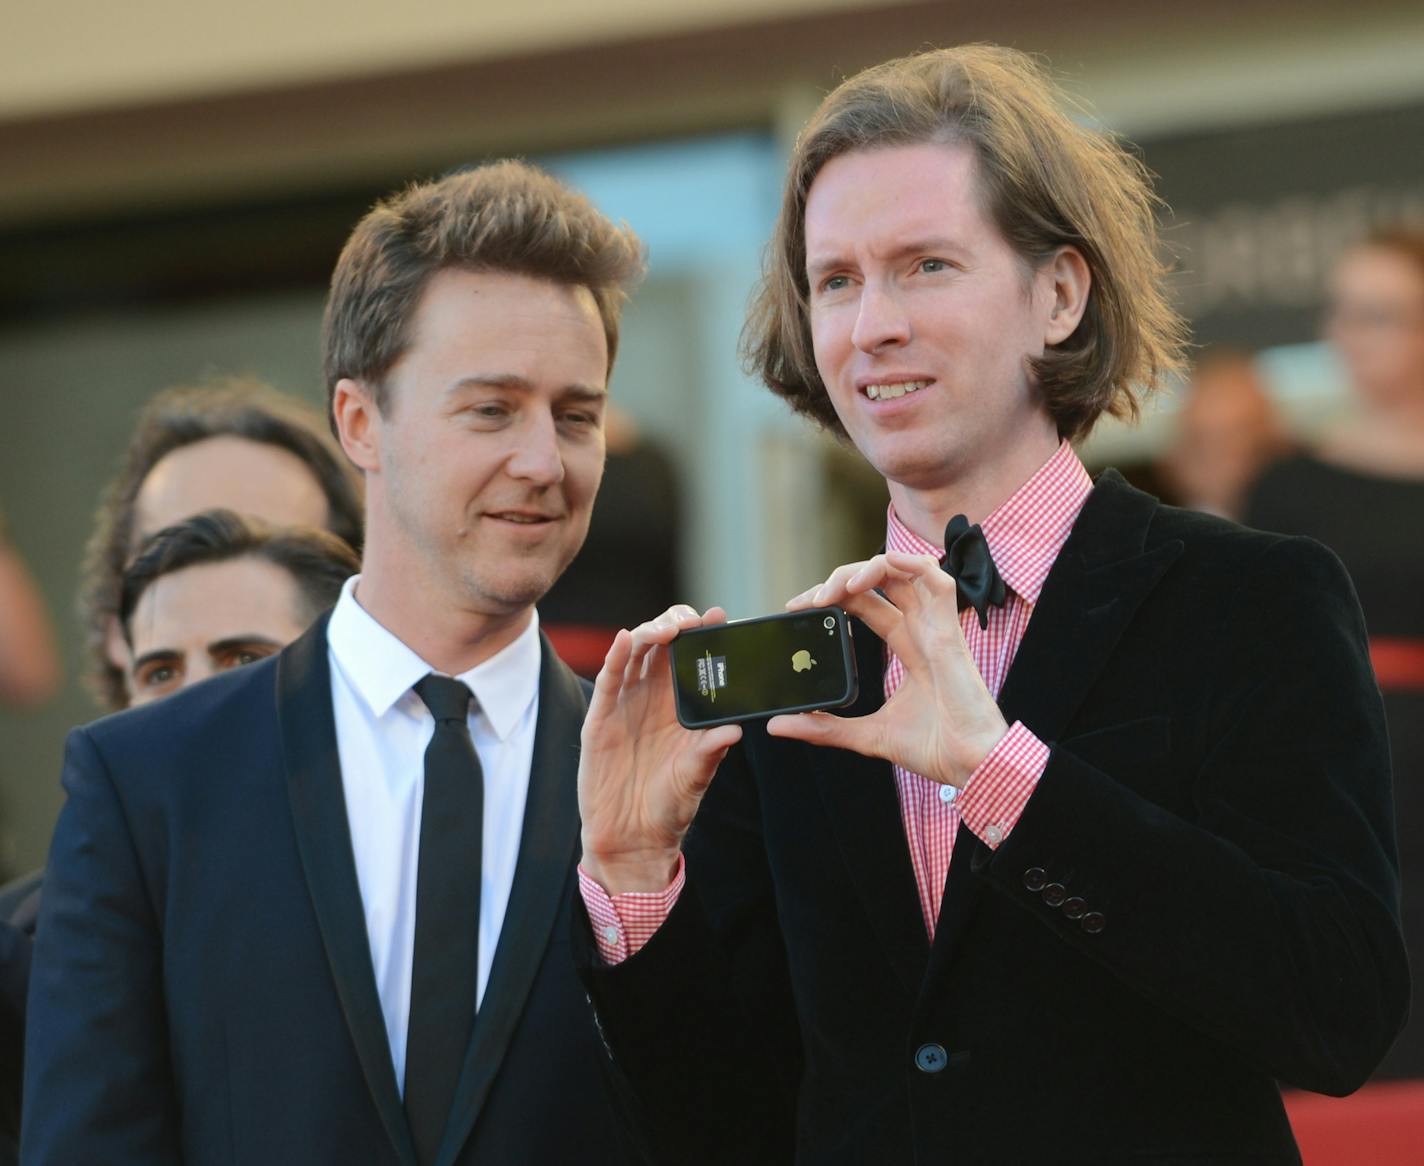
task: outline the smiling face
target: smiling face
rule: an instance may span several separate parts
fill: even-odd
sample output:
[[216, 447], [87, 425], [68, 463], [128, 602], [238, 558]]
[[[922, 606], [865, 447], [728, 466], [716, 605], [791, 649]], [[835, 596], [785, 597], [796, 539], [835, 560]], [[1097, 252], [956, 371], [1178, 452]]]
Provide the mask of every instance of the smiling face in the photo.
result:
[[404, 577], [428, 601], [483, 615], [506, 616], [525, 610], [546, 593], [583, 544], [604, 461], [603, 421], [608, 365], [607, 343], [596, 303], [589, 290], [509, 273], [448, 269], [433, 276], [414, 316], [411, 345], [388, 375], [389, 401], [385, 414], [367, 408], [366, 449], [354, 455], [367, 471], [369, 516], [367, 567]]
[[979, 204], [975, 154], [966, 144], [916, 144], [849, 153], [834, 158], [820, 170], [806, 198], [805, 231], [811, 331], [817, 367], [839, 419], [856, 447], [897, 490], [930, 491], [949, 487], [994, 466], [1014, 467], [1006, 475], [1022, 482], [1057, 445], [1056, 429], [1032, 382], [1028, 361], [1073, 330], [1082, 304], [1062, 304], [1054, 263], [1030, 272]]
[[150, 703], [214, 675], [273, 654], [300, 635], [308, 622], [297, 584], [286, 570], [260, 558], [241, 558], [183, 568], [160, 576], [142, 592], [128, 622], [134, 657], [127, 676], [132, 705]]

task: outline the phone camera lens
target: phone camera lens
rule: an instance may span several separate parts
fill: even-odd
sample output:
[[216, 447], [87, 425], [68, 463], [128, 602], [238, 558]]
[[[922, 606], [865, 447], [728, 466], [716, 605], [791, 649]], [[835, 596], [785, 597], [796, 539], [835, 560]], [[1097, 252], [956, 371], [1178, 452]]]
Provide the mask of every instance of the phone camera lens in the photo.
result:
[[836, 623], [835, 617], [828, 615], [823, 619], [823, 626], [828, 630], [834, 630]]

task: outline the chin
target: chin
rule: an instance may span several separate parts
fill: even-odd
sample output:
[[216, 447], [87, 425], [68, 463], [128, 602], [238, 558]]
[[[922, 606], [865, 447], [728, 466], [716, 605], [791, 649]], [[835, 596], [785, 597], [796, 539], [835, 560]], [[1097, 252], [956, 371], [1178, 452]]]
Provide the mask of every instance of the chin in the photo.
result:
[[527, 572], [493, 577], [466, 577], [464, 590], [474, 605], [506, 614], [514, 614], [537, 603], [550, 590], [557, 578], [557, 573]]
[[867, 459], [880, 475], [889, 481], [911, 489], [930, 489], [942, 484], [948, 470], [962, 460], [961, 452], [946, 445], [931, 449], [899, 447], [892, 449], [880, 449], [866, 455]]

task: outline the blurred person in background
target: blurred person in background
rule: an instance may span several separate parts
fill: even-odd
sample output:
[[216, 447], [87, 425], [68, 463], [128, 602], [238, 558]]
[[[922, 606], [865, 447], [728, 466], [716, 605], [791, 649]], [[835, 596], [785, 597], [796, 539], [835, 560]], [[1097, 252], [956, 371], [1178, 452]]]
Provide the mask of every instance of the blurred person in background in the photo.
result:
[[[145, 542], [121, 579], [119, 615], [123, 634], [132, 652], [134, 705], [161, 699], [212, 675], [265, 658], [297, 638], [316, 617], [334, 604], [344, 581], [359, 571], [359, 559], [345, 540], [317, 528], [278, 528], [226, 510], [211, 510], [160, 531]], [[0, 897], [0, 1163], [13, 1161], [19, 1121], [24, 1010], [34, 926], [40, 904], [40, 882], [33, 877], [17, 882]]]
[[1339, 554], [1354, 581], [1369, 629], [1371, 658], [1384, 698], [1391, 739], [1402, 885], [1402, 911], [1413, 971], [1415, 1008], [1409, 1025], [1381, 1067], [1380, 1076], [1424, 1078], [1424, 228], [1379, 230], [1341, 256], [1332, 278], [1324, 332], [1343, 364], [1356, 407], [1352, 415], [1324, 434], [1313, 449], [1270, 466], [1252, 490], [1243, 520], [1260, 529], [1313, 536]]
[[1250, 354], [1230, 349], [1209, 349], [1199, 354], [1183, 390], [1173, 441], [1156, 465], [1164, 501], [1226, 518], [1240, 519], [1248, 491], [1265, 465], [1283, 456], [1291, 445], [1278, 411]]
[[[31, 708], [50, 698], [58, 686], [61, 673], [49, 614], [29, 571], [10, 539], [4, 519], [0, 514], [0, 703], [19, 708]], [[28, 894], [28, 887], [18, 884], [0, 889], [0, 1166], [14, 1161], [19, 1113], [22, 1038], [31, 941], [23, 925], [8, 918], [11, 912]]]
[[46, 606], [17, 548], [11, 543], [5, 517], [0, 512], [0, 704], [24, 708], [38, 705], [53, 695], [58, 686], [61, 673], [52, 628]]
[[[202, 510], [223, 506], [280, 525], [308, 525], [325, 529], [359, 549], [362, 523], [361, 479], [332, 438], [321, 416], [308, 406], [252, 378], [231, 377], [160, 392], [142, 409], [117, 474], [104, 491], [84, 559], [79, 602], [87, 660], [86, 684], [106, 710], [124, 709], [131, 701], [130, 652], [119, 619], [124, 569], [146, 537]], [[44, 871], [33, 871], [16, 879], [0, 893], [0, 917], [16, 930], [13, 952], [25, 951], [37, 924]], [[22, 614], [31, 609], [22, 601], [17, 610]], [[0, 605], [0, 628], [7, 614]]]
[[332, 438], [321, 416], [301, 402], [250, 378], [224, 378], [196, 387], [170, 389], [155, 396], [141, 412], [118, 473], [105, 490], [85, 556], [79, 610], [84, 627], [88, 685], [104, 707], [113, 711], [129, 705], [128, 652], [117, 622], [121, 576], [132, 555], [148, 535], [205, 509], [226, 508], [282, 526], [310, 526], [328, 530], [359, 551], [362, 519], [361, 480]]
[[119, 616], [132, 656], [130, 684], [134, 706], [161, 699], [209, 677], [273, 655], [295, 639], [322, 613], [334, 606], [344, 581], [359, 572], [359, 558], [346, 541], [318, 528], [275, 527], [228, 510], [210, 510], [156, 533], [145, 544], [123, 575]]
[[31, 975], [21, 1156], [27, 1166], [169, 1162], [390, 1166], [626, 1161], [600, 1065], [605, 1055], [569, 954], [578, 835], [576, 772], [587, 690], [540, 636], [535, 605], [582, 545], [604, 462], [603, 413], [625, 299], [645, 267], [641, 243], [576, 192], [526, 164], [504, 161], [414, 185], [380, 203], [355, 226], [333, 273], [322, 335], [332, 425], [368, 485], [362, 572], [344, 586], [333, 612], [279, 654], [71, 733]]
[[[578, 556], [539, 604], [540, 622], [560, 658], [576, 672], [590, 679], [597, 673], [618, 629], [637, 625], [648, 611], [666, 609], [682, 594], [678, 561], [681, 482], [672, 459], [654, 442], [643, 435], [632, 417], [610, 404], [605, 420], [608, 455], [587, 538]], [[626, 566], [635, 562], [639, 569], [630, 575]]]

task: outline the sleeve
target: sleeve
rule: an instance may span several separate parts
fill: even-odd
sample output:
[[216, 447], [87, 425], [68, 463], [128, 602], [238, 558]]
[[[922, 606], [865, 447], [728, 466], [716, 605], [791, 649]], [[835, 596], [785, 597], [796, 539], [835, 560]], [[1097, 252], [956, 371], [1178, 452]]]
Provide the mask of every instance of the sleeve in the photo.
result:
[[13, 1137], [18, 1133], [26, 995], [30, 970], [31, 939], [8, 922], [0, 921], [0, 1130]]
[[611, 966], [637, 953], [668, 918], [680, 895], [685, 882], [685, 857], [680, 854], [677, 869], [670, 884], [661, 892], [628, 892], [612, 896], [579, 865], [578, 870], [579, 889], [592, 928], [592, 932], [601, 960]]
[[[1120, 742], [1059, 740], [1011, 836], [993, 852], [976, 856], [976, 872], [1071, 945], [1099, 961], [1133, 990], [1293, 1085], [1330, 1094], [1346, 1094], [1367, 1079], [1401, 1028], [1408, 1004], [1408, 974], [1400, 930], [1389, 752], [1381, 700], [1370, 669], [1364, 625], [1352, 586], [1337, 558], [1317, 544], [1297, 537], [1272, 543], [1239, 586], [1219, 675], [1192, 678], [1181, 730], [1201, 734], [1200, 742], [1166, 742], [1167, 721], [1120, 725]], [[1140, 756], [1151, 737], [1159, 738], [1161, 766], [1190, 755], [1189, 803], [1169, 810], [1113, 779], [1114, 756]]]
[[991, 849], [995, 849], [1008, 838], [1027, 806], [1048, 763], [1050, 752], [1048, 747], [1020, 722], [1016, 721], [970, 776], [957, 800], [961, 821]]
[[729, 752], [703, 801], [684, 846], [686, 883], [667, 917], [641, 950], [612, 967], [599, 956], [586, 910], [574, 911], [578, 961], [609, 1055], [609, 1066], [624, 1119], [634, 1127], [652, 1162], [665, 1166], [706, 1166], [734, 1162], [748, 1166], [782, 1166], [794, 1157], [794, 1119], [800, 1068], [800, 1039], [761, 834], [759, 803], [743, 745]]
[[179, 1125], [163, 994], [161, 932], [128, 819], [108, 769], [86, 730], [76, 729], [68, 737], [63, 775], [67, 799], [54, 834], [35, 942], [28, 1015], [21, 1153], [23, 1166], [67, 1166], [81, 1162], [157, 1166], [180, 1163]]

